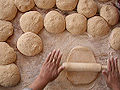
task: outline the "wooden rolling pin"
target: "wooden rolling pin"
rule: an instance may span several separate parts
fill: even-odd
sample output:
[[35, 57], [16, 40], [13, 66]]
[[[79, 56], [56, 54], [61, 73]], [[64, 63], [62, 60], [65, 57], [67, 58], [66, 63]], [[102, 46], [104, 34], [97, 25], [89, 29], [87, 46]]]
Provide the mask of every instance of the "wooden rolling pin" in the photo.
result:
[[62, 64], [65, 68], [65, 70], [70, 71], [79, 71], [84, 72], [82, 71], [87, 72], [99, 72], [103, 70], [103, 69], [107, 69], [107, 66], [106, 65], [102, 65], [97, 63], [74, 63], [66, 62]]

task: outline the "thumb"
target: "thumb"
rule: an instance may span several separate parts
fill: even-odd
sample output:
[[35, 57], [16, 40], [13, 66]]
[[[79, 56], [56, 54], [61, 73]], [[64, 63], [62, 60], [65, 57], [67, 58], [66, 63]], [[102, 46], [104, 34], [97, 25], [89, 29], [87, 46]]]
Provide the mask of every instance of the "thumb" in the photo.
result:
[[102, 73], [105, 79], [106, 81], [108, 77], [108, 72], [105, 70], [103, 70]]
[[64, 66], [60, 66], [58, 69], [58, 73], [60, 74], [64, 69], [65, 67]]

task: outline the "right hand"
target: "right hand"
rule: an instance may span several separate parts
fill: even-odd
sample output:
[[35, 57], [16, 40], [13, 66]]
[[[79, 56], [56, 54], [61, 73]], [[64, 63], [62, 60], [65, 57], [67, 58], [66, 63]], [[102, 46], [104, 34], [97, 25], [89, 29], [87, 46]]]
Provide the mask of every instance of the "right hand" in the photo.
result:
[[116, 58], [115, 60], [112, 56], [112, 58], [108, 60], [107, 70], [104, 70], [103, 73], [105, 79], [108, 87], [109, 87], [113, 90], [120, 90], [120, 73], [118, 69], [118, 59]]

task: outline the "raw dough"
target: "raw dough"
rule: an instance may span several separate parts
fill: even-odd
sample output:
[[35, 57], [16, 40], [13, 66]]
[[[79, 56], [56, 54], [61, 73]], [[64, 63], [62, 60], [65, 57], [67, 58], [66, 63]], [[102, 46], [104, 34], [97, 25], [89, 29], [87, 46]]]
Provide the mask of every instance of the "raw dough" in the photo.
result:
[[35, 6], [34, 0], [14, 0], [14, 2], [16, 6], [16, 7], [20, 10], [18, 11], [25, 12], [31, 9]]
[[[76, 47], [71, 50], [67, 59], [68, 62], [72, 62], [83, 63], [96, 63], [96, 60], [95, 60], [93, 52], [88, 48], [86, 47], [80, 46], [78, 46]], [[99, 73], [93, 72], [67, 72], [67, 77], [70, 82], [73, 82], [71, 83], [77, 85], [80, 84], [88, 84], [94, 81], [96, 78], [98, 74]]]
[[78, 2], [78, 0], [56, 0], [56, 5], [59, 9], [68, 11], [72, 11], [76, 6]]
[[43, 23], [44, 21], [42, 15], [37, 11], [30, 11], [28, 12], [27, 12], [21, 16], [20, 20], [20, 24], [21, 28], [24, 32], [32, 32], [38, 34], [39, 32], [43, 27]]
[[107, 23], [102, 17], [98, 16], [95, 16], [89, 19], [88, 20], [88, 25], [87, 32], [94, 37], [99, 36], [104, 36], [109, 33], [110, 29], [109, 25]]
[[114, 25], [118, 23], [119, 17], [119, 13], [117, 8], [111, 5], [103, 5], [100, 11], [100, 16], [102, 16], [110, 25]]
[[49, 9], [55, 6], [56, 0], [34, 0], [36, 5], [37, 5], [38, 8], [47, 9]]
[[8, 64], [12, 63], [16, 61], [16, 54], [13, 48], [9, 46], [6, 42], [0, 42], [0, 65]]
[[5, 20], [11, 20], [16, 16], [17, 10], [17, 9], [14, 4], [13, 0], [0, 0], [0, 19]]
[[37, 35], [31, 32], [27, 32], [23, 34], [22, 34], [18, 40], [17, 43], [17, 47], [19, 51], [23, 54], [27, 56], [33, 56], [41, 52], [43, 47], [42, 45], [42, 41], [40, 37]]
[[86, 16], [88, 18], [94, 16], [97, 12], [97, 5], [95, 1], [93, 0], [79, 0], [79, 2], [77, 8], [77, 12], [82, 14]]
[[7, 65], [1, 65], [0, 68], [0, 85], [5, 87], [9, 87], [14, 86], [18, 84], [20, 80], [20, 73], [18, 67], [14, 64], [11, 64]]
[[120, 27], [117, 27], [113, 29], [111, 34], [110, 37], [109, 42], [112, 48], [116, 50], [119, 50], [120, 48]]
[[84, 16], [80, 14], [76, 13], [72, 14], [71, 14], [66, 17], [66, 29], [74, 35], [81, 34], [82, 34], [86, 31], [87, 27], [87, 18]]
[[44, 20], [44, 24], [45, 28], [48, 32], [56, 34], [59, 33], [63, 32], [65, 29], [65, 20], [63, 15], [56, 11], [51, 11], [47, 13]]
[[12, 23], [7, 21], [1, 20], [0, 21], [0, 41], [6, 41], [8, 38], [9, 37], [13, 34], [13, 28]]

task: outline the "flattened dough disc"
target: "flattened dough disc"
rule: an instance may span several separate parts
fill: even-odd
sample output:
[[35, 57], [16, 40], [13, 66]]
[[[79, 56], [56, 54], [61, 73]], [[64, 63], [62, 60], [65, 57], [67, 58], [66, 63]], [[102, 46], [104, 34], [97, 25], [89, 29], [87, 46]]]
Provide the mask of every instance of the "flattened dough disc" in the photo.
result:
[[[78, 47], [73, 48], [70, 52], [67, 59], [67, 62], [71, 62], [86, 63], [96, 63], [96, 61], [93, 53], [89, 48], [81, 46], [76, 46]], [[89, 84], [95, 80], [98, 74], [99, 73], [93, 72], [67, 72], [67, 78], [71, 83], [75, 85], [84, 84]]]

